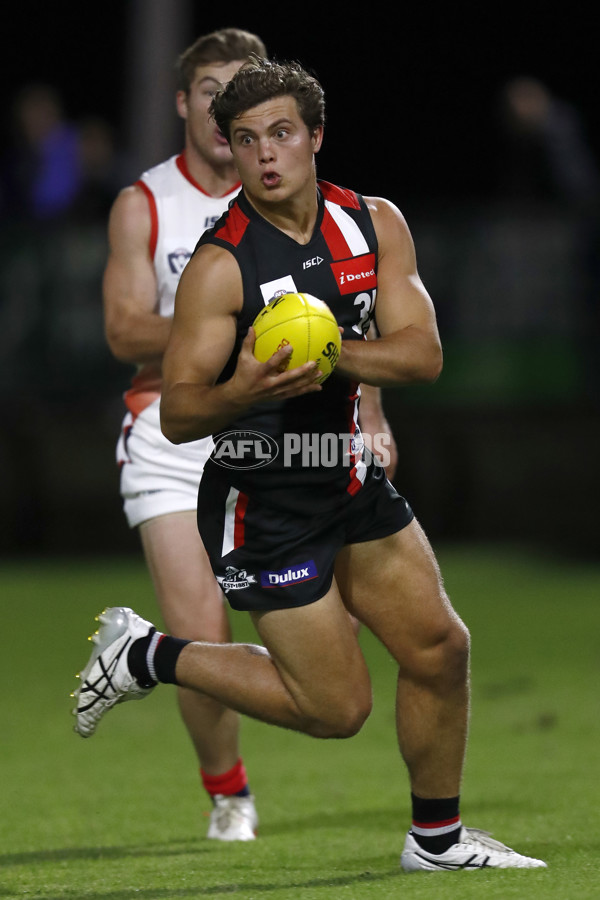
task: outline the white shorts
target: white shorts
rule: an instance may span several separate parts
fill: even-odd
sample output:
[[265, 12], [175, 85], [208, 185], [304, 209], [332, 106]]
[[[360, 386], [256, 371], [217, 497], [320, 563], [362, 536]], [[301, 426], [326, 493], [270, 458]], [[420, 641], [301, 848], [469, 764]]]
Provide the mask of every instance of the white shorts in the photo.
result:
[[120, 491], [123, 498], [125, 515], [130, 527], [136, 527], [146, 520], [170, 513], [191, 510], [196, 510], [199, 484], [206, 460], [215, 446], [211, 437], [179, 445], [175, 445], [168, 441], [161, 432], [159, 410], [160, 400], [157, 399], [135, 418], [128, 412], [124, 419], [116, 453], [117, 461], [121, 468]]

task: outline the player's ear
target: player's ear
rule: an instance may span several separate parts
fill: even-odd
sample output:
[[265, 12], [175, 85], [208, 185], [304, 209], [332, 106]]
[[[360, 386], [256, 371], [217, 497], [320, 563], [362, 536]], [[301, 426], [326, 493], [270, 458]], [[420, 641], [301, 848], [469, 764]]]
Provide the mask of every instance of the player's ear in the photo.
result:
[[187, 92], [180, 90], [176, 94], [176, 107], [178, 115], [183, 119], [187, 119], [188, 111], [187, 103], [188, 97]]
[[320, 150], [323, 141], [324, 129], [323, 125], [318, 125], [313, 129], [311, 138], [313, 143], [313, 152], [316, 153]]

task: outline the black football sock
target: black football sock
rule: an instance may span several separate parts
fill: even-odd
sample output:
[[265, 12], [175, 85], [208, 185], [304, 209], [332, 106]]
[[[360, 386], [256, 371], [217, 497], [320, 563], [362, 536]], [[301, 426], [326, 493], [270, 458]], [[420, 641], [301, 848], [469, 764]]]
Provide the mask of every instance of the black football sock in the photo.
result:
[[411, 794], [412, 806], [412, 823], [411, 832], [419, 845], [425, 850], [433, 854], [442, 854], [453, 844], [458, 842], [461, 826], [459, 811], [459, 797], [439, 799], [424, 799]]
[[147, 688], [154, 687], [158, 682], [176, 684], [175, 669], [180, 652], [189, 641], [166, 635], [152, 628], [146, 636], [135, 641], [130, 648], [128, 656], [128, 663], [131, 673], [141, 686]]
[[150, 675], [155, 681], [163, 683], [178, 684], [175, 674], [176, 663], [183, 648], [192, 641], [177, 638], [157, 632], [152, 638], [147, 653], [147, 663]]
[[148, 648], [156, 630], [153, 626], [146, 636], [138, 639], [132, 643], [128, 653], [128, 664], [130, 672], [141, 687], [147, 688], [154, 687], [157, 682], [151, 677], [147, 663], [147, 656]]

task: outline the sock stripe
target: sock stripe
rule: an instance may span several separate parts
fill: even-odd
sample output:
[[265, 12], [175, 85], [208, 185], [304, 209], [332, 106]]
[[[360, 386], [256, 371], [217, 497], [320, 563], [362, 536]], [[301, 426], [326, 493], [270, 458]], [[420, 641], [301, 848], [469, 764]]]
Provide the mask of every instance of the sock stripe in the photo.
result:
[[450, 833], [461, 826], [461, 821], [459, 815], [452, 818], [435, 822], [426, 823], [413, 820], [411, 830], [416, 834], [425, 837], [431, 836], [432, 837]]
[[156, 650], [160, 642], [165, 636], [164, 634], [157, 631], [155, 631], [152, 635], [146, 654], [146, 664], [151, 678], [157, 683], [159, 679], [157, 677], [154, 664], [154, 658]]

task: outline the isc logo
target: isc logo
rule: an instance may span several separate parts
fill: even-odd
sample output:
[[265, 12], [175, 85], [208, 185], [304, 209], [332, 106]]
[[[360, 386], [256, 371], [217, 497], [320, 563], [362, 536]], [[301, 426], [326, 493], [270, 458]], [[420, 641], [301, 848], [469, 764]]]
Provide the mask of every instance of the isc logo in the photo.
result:
[[323, 261], [323, 258], [317, 256], [305, 261], [303, 264], [303, 269], [307, 269], [311, 267], [320, 265]]

